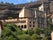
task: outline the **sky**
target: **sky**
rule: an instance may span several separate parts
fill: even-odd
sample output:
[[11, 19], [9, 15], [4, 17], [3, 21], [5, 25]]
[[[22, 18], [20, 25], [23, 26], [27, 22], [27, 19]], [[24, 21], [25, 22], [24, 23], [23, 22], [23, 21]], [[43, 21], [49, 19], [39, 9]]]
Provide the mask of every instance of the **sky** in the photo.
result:
[[38, 1], [36, 0], [0, 0], [0, 2], [4, 2], [5, 4], [5, 2], [17, 4], [21, 4], [29, 2], [33, 1], [31, 2]]

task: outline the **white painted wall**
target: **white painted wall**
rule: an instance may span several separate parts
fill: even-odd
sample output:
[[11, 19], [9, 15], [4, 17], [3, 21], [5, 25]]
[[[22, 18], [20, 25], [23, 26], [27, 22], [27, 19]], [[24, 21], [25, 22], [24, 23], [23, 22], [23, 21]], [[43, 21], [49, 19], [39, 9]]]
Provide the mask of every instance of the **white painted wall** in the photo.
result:
[[37, 17], [36, 10], [35, 11], [35, 19]]
[[43, 4], [39, 7], [39, 11], [44, 11], [44, 4]]
[[34, 12], [33, 14], [31, 10], [24, 7], [23, 8], [19, 14], [19, 17], [33, 17], [34, 16]]
[[24, 8], [23, 6], [23, 8], [19, 14], [19, 17], [24, 17], [25, 6]]

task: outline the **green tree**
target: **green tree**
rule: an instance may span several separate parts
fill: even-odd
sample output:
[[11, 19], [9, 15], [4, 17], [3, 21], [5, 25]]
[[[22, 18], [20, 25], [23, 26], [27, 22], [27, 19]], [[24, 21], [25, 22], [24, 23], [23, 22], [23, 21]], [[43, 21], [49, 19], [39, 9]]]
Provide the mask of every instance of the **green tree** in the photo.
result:
[[31, 36], [32, 40], [37, 40], [39, 37], [39, 35], [35, 34], [34, 34]]
[[[50, 36], [50, 32], [51, 32], [50, 26], [48, 26], [48, 28], [45, 28], [46, 29], [34, 28], [34, 29], [29, 29], [25, 31], [18, 28], [15, 24], [7, 24], [7, 23], [3, 25], [2, 36], [1, 36], [1, 40], [47, 40], [48, 37]], [[40, 34], [43, 34], [46, 35], [44, 37], [42, 37], [42, 39], [40, 38]], [[46, 36], [46, 37], [45, 37]]]
[[[12, 24], [5, 24], [3, 27], [1, 39], [2, 37], [2, 40], [7, 40], [5, 39], [10, 40], [14, 40], [17, 39], [18, 40], [18, 38], [16, 34], [16, 32], [17, 30], [15, 29], [18, 29], [17, 26]], [[18, 30], [18, 31], [19, 31], [20, 30]], [[8, 38], [9, 38], [10, 39], [8, 39]]]
[[27, 32], [30, 36], [34, 34], [34, 31], [32, 29], [28, 29], [30, 30], [27, 30]]
[[3, 40], [15, 40], [17, 39], [12, 36], [8, 36], [10, 37], [6, 36]]
[[40, 34], [41, 31], [40, 28], [34, 28], [33, 30], [35, 34]]
[[48, 40], [47, 37], [42, 37], [42, 39], [40, 40]]
[[19, 35], [18, 38], [20, 40], [31, 40], [31, 37], [29, 35], [23, 34], [24, 35]]

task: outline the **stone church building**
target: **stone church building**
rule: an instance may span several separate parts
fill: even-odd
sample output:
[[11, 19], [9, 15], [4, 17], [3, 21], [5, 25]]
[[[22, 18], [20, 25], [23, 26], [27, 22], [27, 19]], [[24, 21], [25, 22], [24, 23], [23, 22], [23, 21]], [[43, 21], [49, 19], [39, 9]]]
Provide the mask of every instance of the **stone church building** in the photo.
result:
[[43, 28], [47, 28], [49, 18], [50, 19], [52, 20], [52, 24], [53, 22], [53, 16], [52, 18], [53, 10], [53, 5], [52, 7], [53, 1], [51, 0], [52, 1], [46, 0], [48, 1], [38, 0], [40, 1], [34, 2], [23, 4], [13, 5], [9, 4], [11, 5], [7, 4], [0, 4], [0, 20], [4, 23], [13, 23], [17, 25], [17, 26], [23, 30], [31, 29], [32, 28], [33, 29], [35, 27]]

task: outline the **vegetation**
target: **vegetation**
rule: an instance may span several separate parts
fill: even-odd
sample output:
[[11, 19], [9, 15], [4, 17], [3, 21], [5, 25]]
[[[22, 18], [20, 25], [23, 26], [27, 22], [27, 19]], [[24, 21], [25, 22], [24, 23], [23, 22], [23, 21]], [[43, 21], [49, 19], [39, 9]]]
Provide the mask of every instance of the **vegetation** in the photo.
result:
[[2, 2], [0, 2], [0, 4], [4, 4], [11, 5], [15, 5], [12, 3], [4, 2], [6, 3]]
[[[37, 28], [32, 29], [28, 30], [24, 30], [26, 31], [20, 29], [14, 24], [4, 24], [3, 27], [2, 33], [1, 40], [48, 40], [48, 36], [51, 36], [49, 35], [50, 33], [50, 28], [43, 29]], [[43, 35], [41, 36], [40, 34], [44, 34], [44, 37]]]

